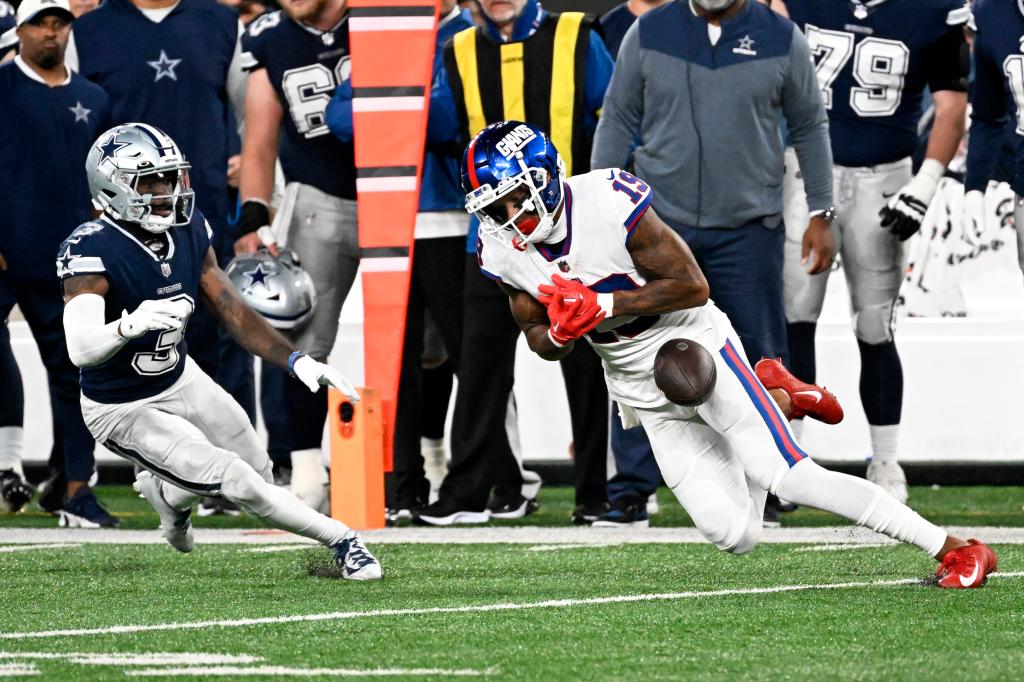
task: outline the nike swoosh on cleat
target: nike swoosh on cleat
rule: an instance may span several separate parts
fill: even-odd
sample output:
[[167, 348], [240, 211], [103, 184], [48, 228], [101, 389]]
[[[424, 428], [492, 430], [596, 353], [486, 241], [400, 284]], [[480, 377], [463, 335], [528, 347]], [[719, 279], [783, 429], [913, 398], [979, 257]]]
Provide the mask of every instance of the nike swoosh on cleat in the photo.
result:
[[971, 575], [967, 579], [963, 575], [959, 575], [960, 584], [964, 587], [968, 587], [972, 586], [977, 578], [980, 571], [980, 561], [976, 558], [974, 569]]
[[822, 393], [818, 391], [814, 390], [795, 392], [794, 395], [806, 395], [814, 397], [817, 404], [822, 398]]

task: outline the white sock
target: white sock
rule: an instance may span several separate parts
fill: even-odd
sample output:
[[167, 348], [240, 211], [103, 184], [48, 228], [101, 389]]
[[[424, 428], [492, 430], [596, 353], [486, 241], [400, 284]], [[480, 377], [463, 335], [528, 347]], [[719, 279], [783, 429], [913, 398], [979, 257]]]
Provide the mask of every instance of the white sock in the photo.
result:
[[275, 528], [286, 530], [331, 546], [341, 541], [352, 530], [342, 522], [324, 515], [305, 506], [296, 496], [286, 489], [264, 481], [244, 460], [238, 459], [229, 464], [225, 472], [222, 487], [222, 494], [247, 512], [261, 519]]
[[5, 427], [0, 427], [0, 470], [6, 470], [10, 469], [22, 474], [23, 428], [20, 426], [9, 426]]
[[789, 425], [791, 431], [798, 443], [801, 440], [805, 424], [805, 418], [790, 420]]
[[899, 424], [880, 426], [870, 425], [869, 428], [872, 447], [872, 456], [874, 461], [885, 462], [897, 462], [899, 428]]
[[866, 480], [825, 469], [809, 459], [801, 461], [784, 475], [774, 491], [778, 496], [796, 503], [835, 513], [859, 524], [898, 540], [916, 545], [934, 557], [941, 549], [948, 535], [944, 530], [925, 520], [910, 508], [894, 499], [878, 486]]

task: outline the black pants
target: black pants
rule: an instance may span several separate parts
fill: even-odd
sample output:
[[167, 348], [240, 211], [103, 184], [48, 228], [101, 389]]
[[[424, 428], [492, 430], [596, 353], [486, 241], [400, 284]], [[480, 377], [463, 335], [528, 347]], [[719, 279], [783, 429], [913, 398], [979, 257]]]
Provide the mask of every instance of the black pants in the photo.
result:
[[[9, 279], [0, 273], [0, 319], [6, 320], [16, 302], [30, 328], [47, 372], [49, 393], [53, 420], [53, 446], [48, 460], [51, 471], [64, 470], [69, 481], [87, 481], [93, 473], [95, 443], [83, 420], [80, 404], [79, 369], [72, 364], [68, 354], [62, 321], [63, 305], [61, 286], [55, 276], [51, 281], [39, 282]], [[21, 385], [16, 365], [4, 361], [0, 366], [0, 386]], [[10, 344], [9, 336], [3, 335], [3, 340]]]
[[[513, 385], [515, 350], [520, 330], [511, 315], [507, 296], [494, 283], [480, 273], [475, 254], [469, 254], [465, 263], [465, 288], [462, 347], [458, 376], [459, 381], [452, 427], [452, 463], [441, 489], [440, 498], [463, 510], [484, 510], [492, 486], [499, 486], [498, 493], [513, 492], [522, 480], [504, 429], [507, 401]], [[608, 442], [608, 397], [600, 360], [586, 342], [578, 342], [571, 353], [560, 362], [567, 390], [575, 448], [575, 484], [577, 505], [596, 506], [606, 500], [606, 462]]]
[[[466, 253], [464, 236], [416, 240], [415, 244], [407, 311], [396, 418], [391, 507], [409, 508], [428, 501], [429, 485], [424, 473], [424, 464], [420, 447], [420, 438], [424, 433], [424, 415], [441, 410], [441, 432], [443, 436], [443, 416], [447, 409], [447, 400], [442, 404], [425, 404], [426, 377], [422, 366], [424, 343], [424, 316], [428, 310], [441, 335], [448, 354], [450, 368], [458, 368], [462, 344], [463, 310], [463, 275]], [[436, 416], [431, 421], [431, 431], [437, 432]], [[438, 401], [440, 396], [434, 395], [431, 400]], [[452, 370], [439, 368], [444, 373]]]

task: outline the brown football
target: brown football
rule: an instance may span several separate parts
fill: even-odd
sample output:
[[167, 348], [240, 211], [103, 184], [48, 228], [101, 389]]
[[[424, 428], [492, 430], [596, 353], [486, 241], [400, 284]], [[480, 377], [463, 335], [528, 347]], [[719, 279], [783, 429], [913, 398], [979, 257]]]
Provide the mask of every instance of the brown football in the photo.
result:
[[700, 344], [687, 339], [673, 339], [663, 344], [657, 353], [654, 365], [654, 376], [656, 384], [669, 400], [683, 406], [697, 406], [706, 401], [715, 387], [717, 374], [714, 359], [710, 353]]

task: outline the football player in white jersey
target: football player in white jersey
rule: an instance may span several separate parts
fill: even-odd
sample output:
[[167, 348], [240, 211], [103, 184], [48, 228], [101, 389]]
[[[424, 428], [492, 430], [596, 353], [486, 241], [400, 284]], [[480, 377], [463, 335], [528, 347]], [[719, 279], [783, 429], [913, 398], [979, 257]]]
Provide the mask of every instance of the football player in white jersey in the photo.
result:
[[[868, 481], [827, 470], [814, 463], [795, 441], [783, 413], [755, 377], [729, 319], [709, 299], [708, 284], [686, 244], [650, 207], [651, 189], [641, 180], [619, 169], [601, 169], [567, 179], [557, 150], [541, 130], [525, 123], [510, 120], [486, 127], [468, 145], [461, 170], [467, 209], [481, 221], [478, 255], [481, 269], [509, 294], [511, 309], [532, 350], [546, 360], [557, 360], [584, 336], [603, 360], [609, 391], [624, 417], [644, 426], [665, 481], [705, 537], [721, 549], [739, 555], [751, 550], [760, 542], [764, 501], [769, 491], [795, 503], [829, 511], [901, 541], [917, 545], [941, 562], [936, 574], [942, 587], [976, 587], [996, 568], [996, 556], [984, 543], [952, 537]], [[716, 359], [717, 383], [707, 401], [694, 408], [669, 402], [654, 384], [653, 359], [663, 342], [681, 337], [701, 343]]]

